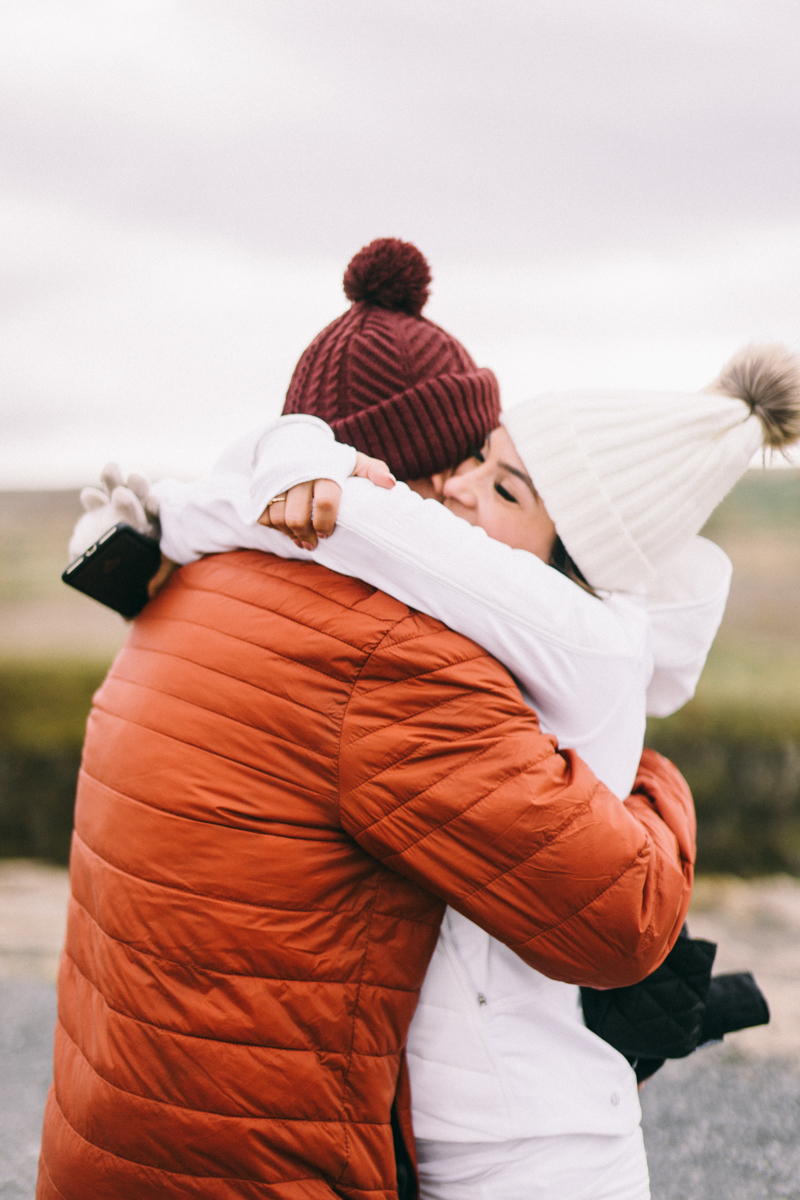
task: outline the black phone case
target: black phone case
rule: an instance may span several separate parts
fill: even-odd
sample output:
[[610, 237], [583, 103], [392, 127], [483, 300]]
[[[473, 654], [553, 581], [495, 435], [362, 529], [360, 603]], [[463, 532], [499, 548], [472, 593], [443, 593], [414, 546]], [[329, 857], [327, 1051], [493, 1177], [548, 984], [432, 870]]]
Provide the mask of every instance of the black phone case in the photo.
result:
[[108, 531], [82, 555], [71, 563], [61, 575], [64, 582], [112, 609], [129, 619], [135, 617], [148, 602], [147, 585], [159, 567], [161, 558], [159, 543], [125, 523], [118, 523]]

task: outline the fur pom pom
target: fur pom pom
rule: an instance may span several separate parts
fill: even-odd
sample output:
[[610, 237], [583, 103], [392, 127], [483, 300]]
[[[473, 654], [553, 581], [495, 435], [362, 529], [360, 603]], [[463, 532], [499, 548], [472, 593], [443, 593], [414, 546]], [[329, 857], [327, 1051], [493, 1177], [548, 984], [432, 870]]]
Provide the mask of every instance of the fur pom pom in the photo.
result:
[[350, 262], [344, 276], [344, 291], [350, 301], [363, 301], [394, 311], [402, 311], [419, 317], [428, 298], [431, 276], [427, 262], [419, 250], [411, 244], [392, 238], [376, 239], [358, 252]]
[[780, 449], [800, 440], [800, 358], [781, 345], [751, 345], [742, 349], [727, 363], [716, 380], [705, 391], [724, 394], [744, 400], [760, 419], [764, 429], [764, 445]]

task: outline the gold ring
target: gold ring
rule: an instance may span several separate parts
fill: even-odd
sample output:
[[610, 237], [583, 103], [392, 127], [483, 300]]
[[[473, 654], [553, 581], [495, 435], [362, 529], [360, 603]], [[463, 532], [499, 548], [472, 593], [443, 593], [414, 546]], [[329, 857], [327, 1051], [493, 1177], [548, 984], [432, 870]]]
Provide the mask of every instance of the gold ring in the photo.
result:
[[284, 502], [287, 497], [287, 493], [285, 492], [276, 496], [269, 501], [266, 507], [269, 508], [273, 504], [280, 502]]

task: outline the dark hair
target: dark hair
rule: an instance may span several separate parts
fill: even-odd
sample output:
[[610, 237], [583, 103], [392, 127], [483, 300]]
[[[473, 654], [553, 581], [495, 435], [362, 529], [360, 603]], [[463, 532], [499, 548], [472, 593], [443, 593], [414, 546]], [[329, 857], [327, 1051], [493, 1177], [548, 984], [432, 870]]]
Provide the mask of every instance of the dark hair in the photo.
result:
[[560, 537], [556, 536], [548, 564], [557, 570], [593, 596], [597, 597], [597, 593], [585, 578], [577, 565], [568, 553]]

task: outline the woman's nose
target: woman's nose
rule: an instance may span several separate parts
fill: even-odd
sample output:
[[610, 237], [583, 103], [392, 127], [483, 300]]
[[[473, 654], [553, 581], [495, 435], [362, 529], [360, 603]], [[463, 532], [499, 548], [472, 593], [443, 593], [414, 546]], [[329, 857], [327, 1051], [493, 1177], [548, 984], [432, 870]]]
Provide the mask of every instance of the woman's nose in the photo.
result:
[[473, 509], [477, 504], [477, 494], [471, 476], [474, 472], [469, 472], [459, 475], [453, 475], [445, 481], [443, 488], [443, 497], [452, 499], [464, 507]]

